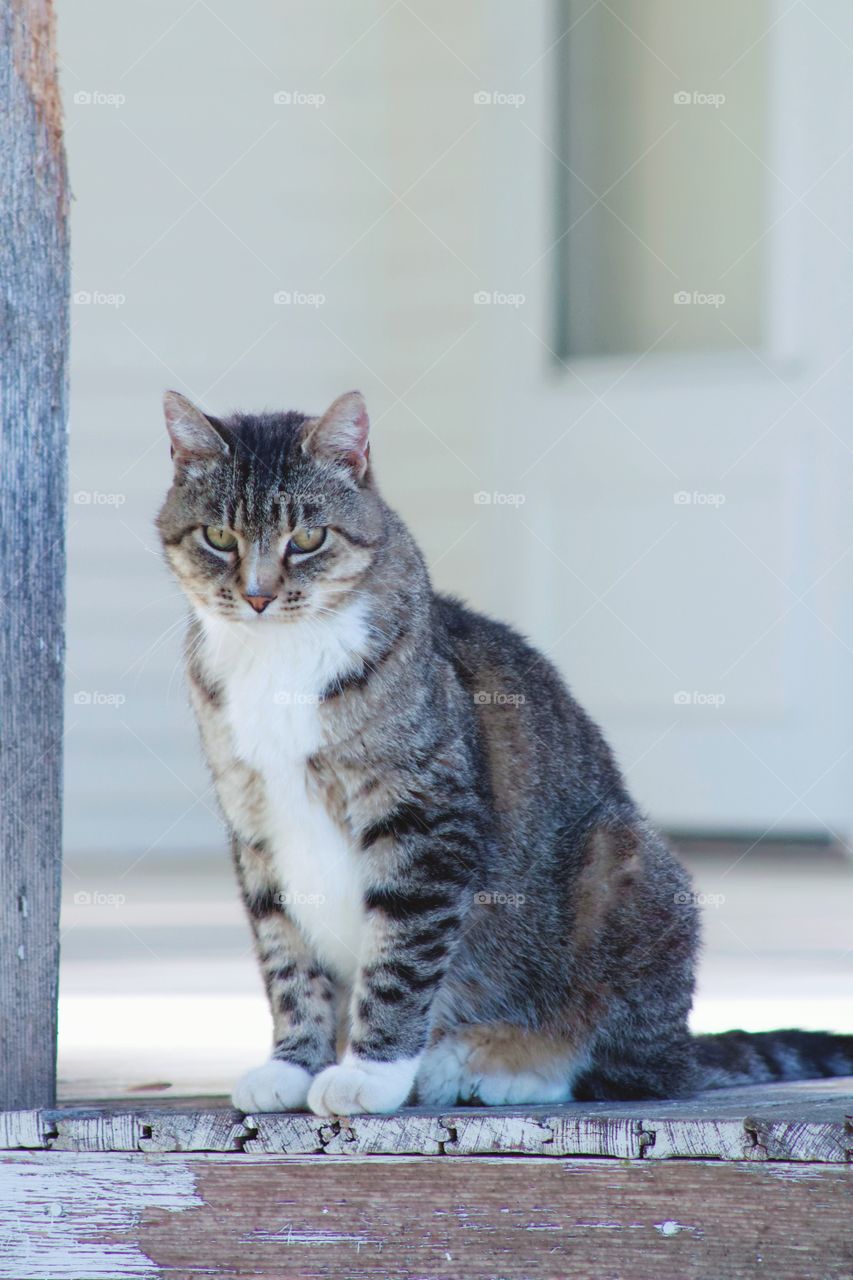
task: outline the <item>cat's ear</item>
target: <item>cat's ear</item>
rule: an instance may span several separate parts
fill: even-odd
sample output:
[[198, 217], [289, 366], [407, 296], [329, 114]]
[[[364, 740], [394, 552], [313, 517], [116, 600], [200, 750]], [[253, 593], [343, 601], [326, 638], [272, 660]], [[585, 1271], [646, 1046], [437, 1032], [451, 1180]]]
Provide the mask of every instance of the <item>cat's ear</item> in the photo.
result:
[[180, 393], [170, 390], [164, 394], [164, 410], [167, 429], [171, 440], [173, 457], [177, 463], [207, 460], [225, 455], [228, 451], [227, 441], [213, 422]]
[[369, 454], [369, 419], [364, 399], [360, 391], [350, 391], [338, 397], [321, 417], [311, 424], [303, 441], [303, 449], [314, 456], [342, 463], [350, 469], [356, 480], [361, 481], [367, 469]]

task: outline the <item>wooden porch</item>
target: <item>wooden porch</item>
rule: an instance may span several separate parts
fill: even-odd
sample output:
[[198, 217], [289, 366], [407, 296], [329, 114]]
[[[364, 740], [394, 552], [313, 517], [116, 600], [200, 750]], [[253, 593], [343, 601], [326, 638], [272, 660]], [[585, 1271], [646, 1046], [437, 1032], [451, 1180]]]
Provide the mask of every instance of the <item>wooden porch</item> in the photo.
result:
[[413, 1108], [393, 1117], [360, 1117], [329, 1122], [305, 1114], [241, 1116], [219, 1099], [129, 1100], [0, 1114], [2, 1193], [0, 1197], [0, 1276], [17, 1279], [64, 1277], [323, 1277], [359, 1280], [381, 1276], [433, 1278], [655, 1276], [656, 1280], [833, 1277], [853, 1276], [850, 1194], [853, 1187], [853, 1080], [721, 1091], [686, 1102], [493, 1109], [461, 1108], [439, 1114]]

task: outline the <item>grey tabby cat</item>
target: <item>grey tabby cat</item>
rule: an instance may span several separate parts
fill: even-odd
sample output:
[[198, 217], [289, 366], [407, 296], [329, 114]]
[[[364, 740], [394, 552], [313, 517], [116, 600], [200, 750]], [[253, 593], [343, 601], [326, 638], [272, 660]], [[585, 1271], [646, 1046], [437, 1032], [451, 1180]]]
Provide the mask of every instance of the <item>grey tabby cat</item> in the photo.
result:
[[319, 418], [295, 412], [213, 418], [173, 391], [164, 400], [176, 474], [157, 522], [167, 559], [191, 604], [186, 662], [192, 699], [223, 812], [273, 1014], [272, 1058], [239, 1080], [232, 1099], [243, 1112], [309, 1108], [318, 1115], [392, 1111], [412, 1099], [429, 1104], [503, 1104], [679, 1096], [706, 1086], [845, 1073], [853, 1070], [853, 1038], [797, 1032], [692, 1037], [688, 1029], [697, 945], [697, 917], [687, 875], [632, 801], [600, 731], [577, 704], [553, 667], [512, 630], [434, 592], [421, 554], [404, 524], [377, 492], [369, 455], [367, 411], [359, 392], [344, 394]]

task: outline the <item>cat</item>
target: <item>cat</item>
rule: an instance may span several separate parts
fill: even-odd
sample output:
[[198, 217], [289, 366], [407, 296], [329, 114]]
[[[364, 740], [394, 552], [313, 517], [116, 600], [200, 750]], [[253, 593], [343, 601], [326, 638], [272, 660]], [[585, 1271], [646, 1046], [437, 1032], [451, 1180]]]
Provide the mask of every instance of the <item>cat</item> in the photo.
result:
[[210, 417], [175, 391], [164, 396], [175, 476], [157, 521], [166, 559], [190, 602], [186, 655], [190, 695], [223, 812], [274, 1022], [272, 1058], [237, 1081], [232, 1102], [244, 1113], [308, 1108], [319, 1116], [394, 1111], [407, 1103], [500, 1105], [684, 1096], [705, 1087], [853, 1072], [853, 1037], [794, 1031], [693, 1037], [688, 1029], [698, 941], [697, 913], [688, 875], [635, 805], [600, 730], [575, 701], [553, 666], [514, 631], [434, 591], [416, 541], [378, 492], [371, 461], [365, 401], [355, 390], [341, 396], [319, 417], [292, 412]]

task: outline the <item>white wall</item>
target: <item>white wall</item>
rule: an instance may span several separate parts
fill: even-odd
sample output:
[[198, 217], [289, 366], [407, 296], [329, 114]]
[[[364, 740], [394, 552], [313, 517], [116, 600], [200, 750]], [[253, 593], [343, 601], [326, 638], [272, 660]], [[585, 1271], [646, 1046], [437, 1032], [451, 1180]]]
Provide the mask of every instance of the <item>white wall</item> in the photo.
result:
[[[122, 306], [80, 302], [73, 310], [71, 494], [119, 495], [119, 500], [71, 504], [66, 838], [68, 850], [109, 850], [129, 861], [152, 847], [181, 852], [222, 843], [182, 686], [176, 624], [183, 605], [159, 561], [152, 520], [170, 474], [158, 403], [164, 386], [179, 387], [215, 412], [271, 406], [317, 410], [343, 389], [360, 385], [374, 414], [376, 463], [386, 494], [408, 518], [432, 563], [436, 584], [517, 623], [551, 652], [614, 740], [640, 798], [664, 822], [760, 829], [831, 765], [833, 769], [787, 822], [801, 831], [852, 820], [842, 762], [851, 702], [849, 568], [842, 556], [850, 538], [850, 165], [836, 162], [809, 197], [770, 237], [786, 269], [771, 280], [772, 373], [662, 362], [628, 375], [611, 401], [629, 431], [600, 403], [562, 438], [587, 405], [572, 376], [549, 357], [554, 116], [554, 6], [535, 3], [306, 0], [117, 5], [106, 0], [57, 0], [74, 208], [74, 290], [123, 295]], [[798, 193], [841, 155], [849, 117], [851, 17], [839, 0], [814, 0], [820, 21], [800, 10], [778, 28], [789, 91], [774, 98], [773, 132], [797, 143], [786, 173]], [[748, 552], [693, 524], [630, 568], [671, 518], [673, 488], [715, 488], [711, 478], [791, 400], [777, 373], [800, 395], [832, 365], [808, 399], [827, 427], [800, 404], [729, 484], [736, 527], [773, 568], [761, 572]], [[734, 725], [747, 747], [694, 712], [673, 720], [671, 683], [648, 652], [657, 648], [691, 688], [716, 690], [739, 625], [762, 639], [737, 688]], [[672, 584], [698, 554], [709, 588], [675, 595]], [[474, 305], [475, 290], [526, 293], [522, 308]], [[601, 395], [620, 370], [594, 362], [576, 370]], [[474, 504], [479, 491], [525, 494], [523, 510]], [[325, 295], [323, 306], [274, 304], [278, 290]], [[523, 106], [476, 104], [476, 91], [526, 95]], [[601, 595], [628, 569], [618, 591], [593, 610], [574, 573]], [[804, 590], [825, 573], [808, 602], [784, 616], [792, 584]], [[275, 105], [275, 92], [325, 96], [322, 105]], [[123, 704], [73, 702], [78, 691], [124, 697]], [[78, 93], [123, 96], [121, 104], [74, 102]]]
[[[121, 305], [78, 303], [73, 309], [71, 493], [119, 496], [71, 504], [66, 838], [68, 850], [189, 849], [222, 840], [181, 685], [178, 636], [182, 602], [160, 563], [152, 520], [171, 473], [159, 406], [163, 388], [177, 386], [216, 412], [269, 406], [318, 410], [344, 389], [362, 387], [375, 420], [374, 457], [385, 491], [412, 523], [443, 587], [483, 600], [503, 575], [476, 534], [473, 492], [489, 483], [492, 451], [482, 335], [473, 301], [484, 248], [483, 160], [469, 59], [482, 68], [483, 5], [430, 4], [425, 24], [405, 6], [345, 2], [175, 6], [160, 0], [137, 5], [60, 0], [58, 10], [73, 206], [74, 290], [123, 297]], [[279, 290], [325, 296], [322, 306], [274, 304]], [[273, 103], [277, 91], [325, 96], [321, 106]], [[79, 692], [124, 697], [122, 705], [74, 702]], [[124, 96], [119, 104], [74, 101], [80, 94]]]

